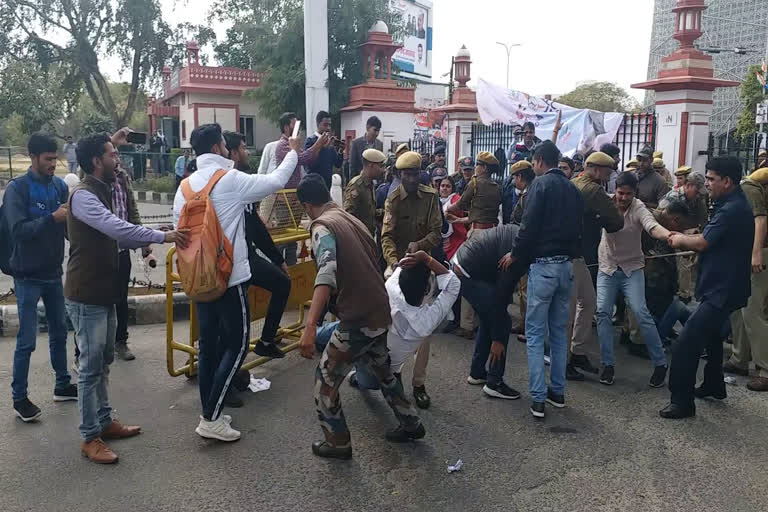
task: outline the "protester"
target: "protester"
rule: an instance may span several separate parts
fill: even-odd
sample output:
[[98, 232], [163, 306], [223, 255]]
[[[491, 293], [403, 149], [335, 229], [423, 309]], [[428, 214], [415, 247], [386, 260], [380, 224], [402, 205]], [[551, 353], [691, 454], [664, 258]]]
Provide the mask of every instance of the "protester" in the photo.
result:
[[[255, 202], [245, 208], [245, 239], [248, 249], [248, 258], [251, 275], [249, 284], [267, 290], [271, 294], [260, 338], [254, 348], [254, 353], [261, 356], [273, 358], [284, 358], [284, 353], [278, 346], [277, 331], [289, 297], [291, 286], [288, 268], [282, 255], [275, 245], [270, 234], [258, 213], [257, 203]], [[242, 172], [250, 173], [249, 154], [243, 134], [228, 131], [223, 133], [230, 160], [234, 161], [234, 168]], [[224, 402], [226, 406], [240, 405], [241, 401], [237, 397], [227, 395]], [[266, 258], [258, 254], [258, 249]]]
[[637, 192], [637, 198], [645, 204], [650, 209], [655, 209], [668, 190], [666, 182], [652, 167], [652, 153], [650, 147], [646, 146], [638, 152], [636, 159], [638, 163], [637, 172], [638, 183]]
[[593, 366], [586, 354], [585, 345], [592, 336], [592, 323], [597, 307], [597, 296], [588, 265], [598, 264], [598, 250], [603, 230], [607, 233], [615, 233], [624, 227], [624, 220], [615, 203], [605, 192], [604, 185], [610, 180], [616, 162], [607, 153], [595, 152], [587, 159], [585, 168], [581, 175], [572, 181], [579, 190], [584, 201], [582, 249], [580, 257], [573, 259], [574, 291], [571, 303], [569, 324], [572, 328], [570, 359], [566, 369], [566, 377], [571, 380], [581, 380], [585, 377], [577, 371], [577, 367], [589, 373], [597, 373], [597, 369]]
[[31, 135], [27, 145], [31, 163], [27, 173], [9, 182], [4, 194], [3, 211], [10, 240], [10, 254], [9, 265], [14, 279], [13, 283], [18, 309], [19, 327], [13, 361], [12, 395], [14, 412], [24, 422], [36, 421], [41, 415], [41, 410], [28, 399], [28, 378], [31, 354], [35, 350], [38, 327], [37, 305], [41, 297], [45, 306], [50, 352], [50, 361], [55, 374], [54, 401], [77, 400], [78, 394], [67, 370], [67, 331], [62, 283], [62, 264], [64, 256], [65, 223], [67, 216], [68, 187], [62, 180], [54, 175], [57, 161], [57, 143], [50, 135], [39, 132]]
[[483, 151], [478, 154], [475, 169], [475, 176], [467, 185], [459, 201], [447, 208], [446, 212], [458, 216], [463, 211], [468, 211], [470, 223], [469, 237], [480, 230], [487, 229], [494, 227], [498, 224], [498, 216], [501, 199], [501, 191], [499, 185], [489, 177], [489, 166], [498, 165], [498, 161], [495, 156], [488, 152]]
[[[221, 415], [222, 406], [233, 376], [239, 370], [248, 349], [250, 328], [247, 288], [251, 275], [243, 218], [246, 206], [262, 199], [282, 188], [298, 166], [300, 139], [292, 137], [288, 140], [291, 151], [281, 159], [281, 163], [273, 173], [266, 175], [255, 174], [249, 175], [234, 169], [234, 162], [226, 158], [229, 154], [220, 126], [216, 124], [205, 124], [193, 129], [190, 140], [197, 156], [198, 170], [184, 182], [176, 194], [174, 202], [174, 225], [177, 225], [188, 196], [207, 188], [212, 179], [215, 186], [208, 193], [225, 237], [231, 242], [233, 249], [233, 268], [225, 294], [212, 302], [196, 302], [200, 335], [198, 355], [198, 382], [200, 390], [202, 413], [196, 433], [202, 437], [234, 442], [240, 438], [240, 432], [232, 428], [230, 419]], [[220, 179], [213, 176], [220, 170], [227, 171]]]
[[459, 160], [459, 173], [453, 174], [459, 178], [455, 182], [455, 192], [460, 196], [462, 195], [467, 186], [471, 181], [474, 174], [475, 165], [471, 157], [461, 157]]
[[[676, 250], [693, 250], [700, 253], [696, 293], [699, 305], [687, 322], [673, 348], [669, 384], [671, 395], [670, 403], [659, 412], [663, 418], [678, 419], [695, 415], [694, 397], [724, 399], [727, 393], [723, 377], [723, 344], [718, 332], [731, 313], [747, 305], [750, 294], [751, 258], [755, 233], [754, 214], [740, 185], [742, 170], [739, 160], [734, 157], [719, 157], [711, 160], [706, 167], [706, 184], [714, 203], [714, 213], [702, 234], [690, 235], [671, 233], [669, 245]], [[708, 356], [702, 385], [694, 390], [701, 349], [706, 349]]]
[[655, 369], [648, 384], [652, 387], [663, 387], [667, 371], [667, 362], [656, 326], [645, 302], [644, 285], [644, 257], [641, 244], [641, 236], [644, 231], [657, 240], [665, 240], [671, 233], [655, 220], [650, 212], [635, 195], [638, 191], [638, 179], [633, 173], [624, 173], [617, 178], [614, 201], [624, 219], [623, 228], [613, 233], [603, 233], [599, 248], [599, 270], [597, 280], [597, 324], [603, 368], [600, 377], [600, 382], [607, 385], [613, 385], [615, 374], [615, 361], [613, 353], [614, 333], [612, 319], [613, 309], [620, 291], [628, 303], [637, 320]]
[[725, 372], [748, 376], [750, 360], [755, 364], [756, 374], [747, 384], [747, 389], [754, 391], [768, 391], [768, 312], [765, 305], [768, 294], [768, 273], [765, 269], [768, 262], [768, 186], [750, 178], [741, 182], [741, 187], [751, 207], [754, 218], [754, 239], [751, 260], [751, 288], [752, 294], [745, 307], [732, 313], [730, 319], [733, 336], [733, 346], [731, 358], [722, 366]]
[[520, 398], [520, 393], [507, 385], [503, 380], [510, 327], [510, 320], [506, 308], [512, 293], [520, 277], [526, 270], [526, 266], [520, 261], [511, 264], [507, 270], [500, 269], [498, 263], [507, 252], [518, 234], [518, 226], [508, 224], [479, 232], [460, 247], [451, 260], [454, 271], [461, 281], [461, 294], [471, 305], [477, 313], [479, 322], [470, 371], [467, 382], [472, 385], [484, 385], [483, 392], [490, 397], [513, 400]]
[[258, 174], [269, 174], [274, 171], [277, 166], [275, 159], [275, 150], [280, 140], [270, 142], [265, 145], [261, 156]]
[[112, 417], [108, 394], [108, 378], [114, 355], [117, 324], [115, 306], [121, 299], [118, 247], [132, 249], [153, 243], [174, 242], [181, 247], [186, 245], [188, 235], [176, 231], [162, 232], [129, 223], [112, 213], [112, 186], [117, 180], [115, 173], [119, 159], [115, 146], [124, 143], [128, 130], [124, 128], [113, 135], [97, 134], [81, 138], [77, 146], [78, 164], [86, 176], [70, 195], [67, 216], [67, 230], [70, 246], [65, 288], [66, 306], [74, 327], [80, 354], [78, 393], [80, 416], [81, 452], [93, 462], [107, 464], [117, 462], [118, 456], [104, 443], [104, 439], [118, 439], [138, 435], [142, 429], [138, 426], [125, 426]]
[[[508, 221], [518, 226], [522, 221], [526, 200], [527, 191], [535, 177], [535, 173], [532, 164], [526, 160], [521, 160], [510, 167], [510, 178], [519, 197], [512, 212], [509, 217]], [[521, 325], [517, 330], [518, 333], [517, 338], [519, 342], [526, 342], [525, 329], [525, 320], [527, 312], [527, 287], [528, 277], [526, 271], [519, 281], [519, 307], [520, 311]]]
[[[413, 152], [406, 152], [398, 158], [396, 165], [401, 174], [402, 183], [390, 196], [386, 201], [381, 238], [382, 250], [387, 269], [386, 278], [394, 270], [400, 260], [407, 254], [413, 254], [421, 250], [428, 252], [441, 244], [441, 225], [440, 202], [435, 190], [419, 183], [421, 160], [420, 154]], [[430, 343], [428, 338], [419, 349], [413, 375], [413, 388], [415, 403], [421, 408], [429, 408], [430, 400], [425, 388], [426, 368], [429, 358]]]
[[190, 159], [191, 155], [189, 149], [184, 149], [183, 154], [178, 157], [177, 158], [174, 165], [175, 175], [175, 189], [177, 190], [182, 180], [186, 177], [186, 173], [187, 165]]
[[574, 176], [574, 171], [575, 165], [572, 159], [566, 156], [561, 156], [561, 157], [558, 163], [558, 168], [565, 174], [568, 179], [572, 179]]
[[66, 136], [66, 142], [63, 147], [63, 151], [66, 157], [68, 168], [68, 173], [72, 174], [76, 174], [78, 169], [76, 150], [76, 143], [73, 142], [72, 136]]
[[616, 145], [612, 143], [605, 143], [600, 146], [600, 152], [607, 154], [614, 160], [614, 165], [609, 178], [605, 183], [605, 187], [608, 193], [611, 194], [615, 193], [615, 182], [619, 174], [619, 166], [621, 162], [621, 149]]
[[[560, 153], [554, 143], [545, 140], [535, 149], [533, 156], [533, 167], [537, 177], [530, 186], [520, 228], [511, 250], [500, 263], [505, 270], [516, 261], [529, 266], [527, 291], [528, 304], [525, 322], [528, 352], [529, 384], [532, 400], [530, 411], [535, 418], [543, 418], [545, 414], [545, 401], [556, 407], [565, 406], [565, 371], [568, 351], [566, 330], [573, 277], [572, 258], [578, 255], [583, 228], [580, 222], [566, 222], [565, 219], [581, 219], [584, 207], [580, 192], [557, 167]], [[544, 345], [548, 334], [551, 347], [550, 385], [547, 389], [544, 367]]]
[[441, 143], [435, 145], [432, 158], [433, 159], [432, 163], [425, 170], [433, 177], [435, 170], [444, 170], [447, 176], [445, 151], [446, 151], [445, 145]]
[[349, 154], [349, 174], [347, 182], [359, 174], [363, 167], [362, 153], [367, 149], [375, 149], [383, 152], [383, 143], [378, 137], [382, 124], [378, 117], [372, 116], [366, 121], [366, 131], [364, 135], [353, 140], [350, 145]]
[[[450, 261], [453, 256], [467, 238], [467, 225], [469, 222], [469, 218], [464, 216], [462, 211], [462, 216], [458, 217], [451, 214], [445, 213], [445, 217], [447, 222], [447, 227], [441, 231], [443, 242], [443, 248], [445, 255], [446, 261]], [[462, 308], [471, 308], [468, 303], [464, 305], [465, 300], [460, 297], [455, 301], [453, 308], [453, 319], [451, 319], [442, 332], [447, 333], [454, 333], [458, 336], [467, 337], [474, 337], [473, 332], [466, 332], [461, 328], [460, 319], [462, 316]], [[454, 192], [455, 185], [451, 179], [444, 179], [440, 181], [439, 191], [441, 206], [444, 213], [448, 206], [455, 203], [460, 200], [460, 196]]]
[[318, 416], [326, 440], [312, 443], [313, 454], [323, 457], [349, 459], [352, 455], [351, 439], [340, 402], [339, 389], [351, 366], [358, 360], [377, 376], [384, 396], [398, 419], [400, 426], [386, 433], [387, 440], [394, 442], [404, 442], [425, 437], [425, 430], [415, 410], [404, 395], [402, 384], [392, 373], [387, 346], [387, 331], [392, 322], [388, 297], [377, 263], [378, 257], [375, 243], [366, 226], [332, 202], [321, 178], [310, 175], [301, 181], [297, 190], [297, 197], [312, 221], [310, 230], [314, 257], [318, 268], [313, 297], [306, 324], [300, 343], [302, 357], [312, 359], [319, 318], [323, 316], [332, 294], [336, 297], [336, 310], [341, 323], [323, 352], [315, 373], [314, 397]]
[[533, 122], [528, 121], [523, 124], [522, 131], [522, 141], [518, 143], [513, 143], [508, 147], [506, 156], [509, 163], [512, 164], [522, 160], [529, 160], [530, 162], [535, 147], [542, 141], [535, 136], [535, 126]]
[[[321, 175], [326, 183], [330, 191], [332, 184], [332, 177], [334, 173], [334, 168], [340, 168], [343, 163], [343, 146], [335, 145], [332, 138], [328, 146], [322, 147], [319, 151], [316, 160], [307, 166], [307, 172]], [[319, 111], [316, 116], [316, 121], [317, 131], [310, 137], [308, 137], [305, 143], [305, 149], [310, 149], [325, 134], [331, 135], [331, 115], [325, 111]]]
[[374, 182], [382, 177], [384, 170], [382, 166], [386, 158], [382, 152], [375, 149], [367, 149], [362, 154], [364, 165], [359, 175], [351, 179], [345, 189], [343, 205], [345, 210], [366, 225], [372, 237], [376, 238], [378, 223], [382, 220], [384, 212], [376, 207], [374, 192]]

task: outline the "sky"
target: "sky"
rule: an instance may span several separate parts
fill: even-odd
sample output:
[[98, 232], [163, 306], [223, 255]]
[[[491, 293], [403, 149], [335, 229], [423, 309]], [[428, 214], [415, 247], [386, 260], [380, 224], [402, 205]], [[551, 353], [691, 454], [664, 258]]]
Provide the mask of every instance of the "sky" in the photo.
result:
[[[632, 91], [628, 85], [646, 80], [654, 0], [433, 0], [433, 81], [447, 82], [440, 76], [449, 71], [451, 58], [462, 45], [466, 45], [472, 56], [472, 86], [478, 77], [504, 86], [506, 80], [506, 52], [497, 42], [523, 44], [511, 49], [509, 80], [510, 88], [536, 95], [567, 93], [583, 81], [609, 81], [619, 84], [639, 100], [644, 97], [644, 91]], [[210, 4], [209, 0], [161, 0], [166, 20], [177, 22], [187, 21], [199, 23]], [[223, 38], [227, 24], [213, 23], [218, 37]], [[117, 63], [108, 63], [110, 76], [117, 75]]]

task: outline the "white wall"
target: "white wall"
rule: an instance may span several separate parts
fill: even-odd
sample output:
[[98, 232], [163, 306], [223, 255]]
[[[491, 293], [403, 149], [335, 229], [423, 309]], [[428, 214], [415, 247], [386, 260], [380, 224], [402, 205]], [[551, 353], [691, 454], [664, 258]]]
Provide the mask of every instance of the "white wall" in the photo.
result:
[[[681, 144], [681, 129], [684, 112], [688, 112], [688, 134], [684, 162], [698, 172], [704, 174], [707, 155], [699, 155], [699, 151], [708, 150], [709, 120], [712, 113], [712, 104], [706, 104], [685, 102], [681, 103], [656, 105], [656, 112], [658, 116], [658, 123], [656, 141], [656, 149], [664, 152], [664, 159], [667, 169], [674, 171], [678, 166]], [[705, 91], [673, 91], [669, 92], [660, 92], [656, 94], [656, 101], [682, 100], [712, 100], [712, 93]], [[707, 123], [706, 125], [690, 123]]]

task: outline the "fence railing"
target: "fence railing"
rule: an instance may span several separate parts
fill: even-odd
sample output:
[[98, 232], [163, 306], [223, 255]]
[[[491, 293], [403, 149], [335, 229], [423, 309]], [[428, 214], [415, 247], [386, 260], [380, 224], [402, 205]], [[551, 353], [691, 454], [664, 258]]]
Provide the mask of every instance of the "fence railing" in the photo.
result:
[[737, 136], [734, 131], [729, 134], [724, 134], [717, 137], [710, 133], [708, 152], [710, 157], [721, 156], [732, 156], [737, 158], [741, 162], [743, 171], [745, 175], [749, 174], [756, 168], [758, 161], [758, 155], [761, 147], [765, 147], [763, 142], [764, 138], [768, 137], [768, 133], [756, 133], [752, 135], [743, 137]]

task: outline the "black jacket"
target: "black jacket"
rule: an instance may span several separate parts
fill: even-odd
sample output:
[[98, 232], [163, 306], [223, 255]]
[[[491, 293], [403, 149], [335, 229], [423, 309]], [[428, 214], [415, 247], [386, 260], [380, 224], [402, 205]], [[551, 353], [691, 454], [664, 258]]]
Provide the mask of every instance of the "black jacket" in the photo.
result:
[[491, 283], [496, 283], [502, 280], [512, 280], [516, 283], [527, 270], [527, 266], [522, 262], [515, 262], [512, 269], [506, 272], [499, 270], [498, 262], [505, 254], [509, 253], [518, 234], [520, 228], [513, 223], [479, 231], [469, 238], [460, 246], [455, 255], [456, 260], [464, 273], [473, 280], [481, 280]]
[[520, 228], [512, 249], [512, 255], [522, 262], [529, 263], [540, 257], [561, 256], [577, 257], [581, 255], [581, 242], [583, 231], [583, 220], [584, 203], [581, 193], [559, 169], [553, 168], [542, 176], [537, 177], [529, 187], [526, 197], [526, 203]]

